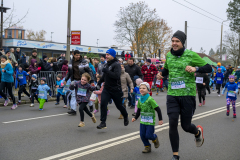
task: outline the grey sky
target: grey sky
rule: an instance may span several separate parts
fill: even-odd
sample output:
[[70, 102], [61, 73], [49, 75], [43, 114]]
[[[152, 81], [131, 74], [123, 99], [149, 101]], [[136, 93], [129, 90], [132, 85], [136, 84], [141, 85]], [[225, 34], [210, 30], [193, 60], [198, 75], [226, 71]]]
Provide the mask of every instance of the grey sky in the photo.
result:
[[[115, 34], [113, 25], [117, 18], [116, 16], [120, 8], [127, 6], [131, 2], [135, 3], [139, 0], [72, 0], [72, 21], [71, 26], [72, 30], [82, 30], [82, 45], [96, 46], [97, 39], [99, 39], [99, 46], [104, 46], [117, 45], [113, 38]], [[172, 28], [174, 32], [178, 30], [184, 31], [184, 25], [185, 21], [188, 21], [188, 48], [192, 47], [194, 51], [198, 52], [202, 46], [208, 55], [210, 48], [216, 49], [216, 46], [220, 44], [220, 36], [221, 24], [199, 14], [189, 9], [182, 6], [171, 0], [147, 0], [145, 1], [151, 9], [156, 8], [158, 14], [160, 18], [165, 19]], [[4, 6], [12, 8], [13, 2], [16, 10], [16, 15], [20, 17], [24, 15], [29, 8], [29, 13], [23, 25], [25, 29], [32, 29], [36, 31], [43, 29], [47, 31], [46, 39], [51, 40], [51, 32], [54, 32], [53, 37], [53, 41], [64, 43], [66, 42], [67, 14], [67, 8], [68, 0], [4, 0]], [[200, 7], [225, 20], [227, 19], [226, 10], [230, 1], [231, 0], [187, 0], [190, 2]], [[210, 15], [190, 5], [183, 0], [175, 0], [194, 9], [219, 21], [221, 20]], [[224, 31], [229, 30], [229, 26], [224, 26]], [[230, 23], [224, 23], [227, 25]]]

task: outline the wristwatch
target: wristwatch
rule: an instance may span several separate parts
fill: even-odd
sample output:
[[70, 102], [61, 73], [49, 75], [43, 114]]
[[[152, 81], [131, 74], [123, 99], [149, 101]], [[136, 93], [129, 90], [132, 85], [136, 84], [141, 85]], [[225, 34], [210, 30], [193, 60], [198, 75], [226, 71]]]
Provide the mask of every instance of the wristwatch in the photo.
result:
[[199, 69], [199, 67], [195, 67], [196, 69], [196, 73]]

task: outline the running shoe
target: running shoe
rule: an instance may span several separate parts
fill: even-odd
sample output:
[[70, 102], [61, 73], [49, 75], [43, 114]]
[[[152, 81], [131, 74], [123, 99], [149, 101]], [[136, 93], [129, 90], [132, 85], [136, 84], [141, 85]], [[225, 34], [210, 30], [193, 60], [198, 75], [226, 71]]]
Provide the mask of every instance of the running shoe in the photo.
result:
[[123, 117], [121, 113], [120, 116], [118, 119], [123, 119]]
[[203, 102], [203, 105], [205, 105], [205, 99]]
[[136, 116], [136, 113], [133, 113], [132, 116]]
[[43, 111], [43, 109], [39, 109], [39, 111]]
[[10, 109], [14, 110], [18, 107], [17, 104], [13, 104], [12, 108]]
[[80, 122], [78, 126], [79, 127], [84, 127], [85, 125], [85, 123], [84, 122]]
[[99, 111], [95, 109], [93, 113], [94, 114], [98, 113]]
[[64, 105], [63, 108], [67, 108], [67, 105]]
[[156, 139], [152, 141], [154, 144], [155, 148], [159, 148], [160, 144], [158, 138], [158, 136]]
[[17, 105], [20, 105], [21, 103], [22, 102], [18, 102]]
[[229, 111], [227, 111], [226, 114], [226, 116], [229, 116]]
[[89, 106], [89, 111], [92, 112], [93, 112], [93, 106]]
[[126, 117], [124, 117], [124, 126], [128, 126], [129, 122], [129, 120], [128, 116]]
[[35, 104], [31, 103], [30, 107], [34, 107], [34, 105]]
[[173, 156], [171, 160], [179, 160], [180, 158], [180, 156], [174, 155]]
[[145, 146], [145, 149], [141, 152], [144, 153], [150, 153], [151, 151], [151, 146]]
[[107, 127], [106, 128], [106, 123], [105, 122], [101, 122], [100, 125], [97, 126], [97, 129], [106, 129]]
[[233, 114], [233, 118], [236, 118], [236, 114]]
[[222, 95], [218, 94], [218, 98], [219, 97]]
[[109, 109], [107, 112], [107, 115], [109, 115], [110, 111]]
[[158, 93], [155, 94], [158, 95]]
[[58, 102], [56, 103], [55, 104], [55, 105], [59, 105], [59, 102]]
[[197, 128], [200, 134], [201, 135], [195, 136], [195, 138], [196, 146], [199, 147], [201, 147], [203, 145], [204, 141], [203, 131], [203, 127], [199, 125], [198, 124]]
[[4, 106], [7, 106], [10, 101], [8, 98], [7, 100], [5, 100]]
[[93, 122], [94, 123], [98, 122], [97, 121], [94, 114], [93, 113], [91, 118]]
[[202, 103], [199, 103], [200, 108], [202, 105]]

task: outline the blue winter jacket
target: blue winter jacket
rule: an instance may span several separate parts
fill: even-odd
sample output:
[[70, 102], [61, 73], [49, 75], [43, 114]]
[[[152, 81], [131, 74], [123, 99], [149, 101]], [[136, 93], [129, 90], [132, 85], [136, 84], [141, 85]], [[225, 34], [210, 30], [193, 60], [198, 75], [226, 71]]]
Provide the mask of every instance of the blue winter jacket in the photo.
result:
[[[226, 98], [230, 98], [232, 100], [236, 100], [237, 98], [238, 89], [238, 85], [234, 82], [228, 82], [225, 86], [222, 92], [222, 94], [224, 94], [226, 89], [228, 90], [227, 95], [226, 93]], [[235, 90], [236, 94], [232, 92], [234, 92]]]
[[50, 97], [51, 96], [51, 92], [50, 87], [46, 84], [42, 84], [44, 85], [39, 85], [37, 90], [38, 98], [45, 99], [47, 100], [47, 93], [49, 92]]
[[[64, 85], [63, 91], [65, 95], [67, 92], [68, 91], [70, 91], [69, 87], [71, 83], [71, 79], [69, 79], [66, 83], [66, 85]], [[62, 81], [63, 81], [64, 83], [65, 79], [64, 77]]]
[[240, 90], [240, 82], [237, 82], [238, 87]]
[[26, 77], [27, 76], [29, 76], [29, 74], [25, 71], [22, 70], [21, 73], [18, 69], [17, 72], [16, 77], [18, 81], [20, 86], [26, 84], [27, 84]]
[[223, 73], [218, 73], [217, 71], [215, 78], [216, 83], [218, 84], [222, 84], [223, 82]]
[[221, 68], [221, 72], [224, 73], [226, 70], [227, 69], [223, 66], [219, 67], [218, 66], [217, 69], [218, 71], [218, 68]]
[[[7, 63], [5, 67], [3, 68], [1, 68], [1, 82], [6, 82], [10, 83], [14, 82], [13, 75], [14, 71], [13, 73], [13, 69], [10, 63]], [[2, 72], [2, 69], [6, 70], [4, 71], [6, 72]]]
[[135, 96], [135, 100], [138, 101], [138, 100], [141, 96], [140, 89], [139, 91], [139, 86], [137, 86], [135, 87], [133, 92]]
[[94, 74], [95, 76], [96, 72], [96, 71], [94, 67], [91, 63], [89, 63], [89, 67], [90, 67]]
[[64, 82], [61, 80], [60, 81], [56, 81], [56, 85], [60, 86], [57, 88], [57, 92], [61, 94], [62, 95], [64, 95], [63, 91], [63, 87], [60, 85]]

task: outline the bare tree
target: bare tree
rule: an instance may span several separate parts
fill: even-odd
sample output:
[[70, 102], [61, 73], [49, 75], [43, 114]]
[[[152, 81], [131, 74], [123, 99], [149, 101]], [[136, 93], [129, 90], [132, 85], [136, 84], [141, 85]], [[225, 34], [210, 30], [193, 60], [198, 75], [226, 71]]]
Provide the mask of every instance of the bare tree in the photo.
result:
[[[130, 5], [126, 7], [122, 7], [117, 15], [118, 19], [114, 24], [116, 28], [115, 33], [116, 33], [115, 40], [120, 43], [123, 44], [131, 44], [133, 48], [133, 49], [137, 51], [138, 56], [140, 56], [140, 41], [141, 41], [143, 37], [140, 37], [139, 30], [143, 25], [152, 21], [153, 20], [158, 18], [156, 14], [156, 10], [155, 9], [151, 10], [145, 2], [140, 2], [136, 3], [130, 3]], [[133, 44], [136, 43], [136, 45]]]
[[31, 40], [44, 41], [45, 39], [45, 34], [48, 33], [44, 30], [42, 30], [34, 32], [34, 31], [30, 29], [31, 30], [27, 30], [26, 37], [27, 39]]

